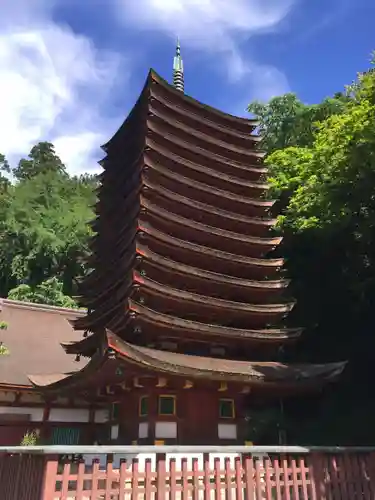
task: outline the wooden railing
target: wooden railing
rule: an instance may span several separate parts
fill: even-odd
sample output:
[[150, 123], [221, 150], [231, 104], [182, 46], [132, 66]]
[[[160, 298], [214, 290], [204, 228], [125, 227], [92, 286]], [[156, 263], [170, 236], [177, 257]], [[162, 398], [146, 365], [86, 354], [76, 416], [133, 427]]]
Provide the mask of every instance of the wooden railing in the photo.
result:
[[166, 446], [122, 447], [115, 446], [69, 447], [51, 447], [28, 447], [0, 448], [0, 500], [7, 500], [128, 500], [181, 500], [189, 499], [230, 500], [339, 500], [375, 499], [375, 448], [313, 448], [291, 447], [181, 447]]

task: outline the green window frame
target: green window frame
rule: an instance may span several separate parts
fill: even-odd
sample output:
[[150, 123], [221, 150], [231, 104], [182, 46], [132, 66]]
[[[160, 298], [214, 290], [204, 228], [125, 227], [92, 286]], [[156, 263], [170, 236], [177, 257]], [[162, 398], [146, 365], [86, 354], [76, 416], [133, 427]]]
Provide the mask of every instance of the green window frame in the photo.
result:
[[149, 397], [147, 396], [141, 396], [139, 400], [139, 416], [143, 417], [148, 416], [149, 412]]
[[235, 409], [234, 400], [232, 399], [220, 399], [219, 402], [219, 417], [222, 418], [227, 419], [231, 419], [235, 418]]
[[159, 395], [158, 408], [158, 414], [164, 416], [174, 416], [176, 413], [176, 396], [172, 395], [161, 395], [160, 397]]
[[113, 402], [111, 408], [111, 420], [118, 420], [120, 415], [120, 403], [118, 402]]
[[68, 446], [75, 445], [79, 445], [80, 441], [80, 437], [81, 429], [73, 427], [54, 427], [52, 430], [51, 441], [50, 439], [52, 445], [64, 445]]

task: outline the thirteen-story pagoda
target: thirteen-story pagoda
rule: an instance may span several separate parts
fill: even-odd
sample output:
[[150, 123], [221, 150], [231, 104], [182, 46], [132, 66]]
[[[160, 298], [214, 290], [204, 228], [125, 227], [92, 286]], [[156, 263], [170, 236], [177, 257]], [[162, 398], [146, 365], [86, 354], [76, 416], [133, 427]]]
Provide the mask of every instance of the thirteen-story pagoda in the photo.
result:
[[320, 388], [343, 372], [344, 362], [321, 365], [290, 365], [268, 360], [277, 358], [281, 346], [299, 339], [302, 330], [283, 327], [283, 320], [294, 305], [284, 296], [288, 282], [280, 276], [283, 259], [268, 257], [282, 240], [270, 231], [275, 222], [268, 214], [273, 204], [265, 195], [268, 188], [254, 120], [235, 117], [207, 106], [184, 94], [183, 66], [178, 44], [174, 65], [174, 85], [170, 85], [152, 70], [134, 107], [119, 130], [103, 148], [106, 154], [102, 164], [91, 248], [91, 272], [80, 286], [80, 302], [89, 312], [73, 322], [74, 329], [86, 331], [81, 341], [64, 345], [67, 352], [91, 358], [85, 368], [73, 374], [58, 374], [51, 377], [30, 377], [35, 386], [46, 394], [64, 394], [73, 390], [83, 396], [112, 406], [111, 422], [112, 440], [119, 443], [242, 444], [248, 439], [247, 410], [259, 395], [274, 400]]

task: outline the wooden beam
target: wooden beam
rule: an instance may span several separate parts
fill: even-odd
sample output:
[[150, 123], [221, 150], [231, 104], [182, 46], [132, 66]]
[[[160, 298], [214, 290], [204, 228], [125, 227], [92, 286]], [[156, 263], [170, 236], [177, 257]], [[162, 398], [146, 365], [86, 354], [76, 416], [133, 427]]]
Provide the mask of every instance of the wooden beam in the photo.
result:
[[220, 392], [224, 392], [228, 390], [228, 386], [226, 382], [222, 382], [221, 381], [220, 386], [218, 390]]
[[141, 388], [145, 387], [143, 385], [139, 383], [139, 379], [138, 377], [134, 377], [133, 382], [134, 387], [137, 388]]
[[167, 379], [163, 377], [159, 377], [158, 380], [158, 382], [156, 386], [157, 387], [159, 388], [166, 387], [167, 383]]

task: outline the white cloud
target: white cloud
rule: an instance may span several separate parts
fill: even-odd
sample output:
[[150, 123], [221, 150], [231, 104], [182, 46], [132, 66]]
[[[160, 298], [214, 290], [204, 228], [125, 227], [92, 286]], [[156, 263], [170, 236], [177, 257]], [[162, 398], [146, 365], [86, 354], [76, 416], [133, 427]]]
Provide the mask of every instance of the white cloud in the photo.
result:
[[[122, 76], [131, 74], [125, 67], [130, 62], [118, 53], [98, 50], [89, 38], [74, 33], [69, 27], [56, 24], [53, 19], [53, 9], [58, 0], [1, 0], [0, 30], [0, 150], [13, 163], [28, 153], [32, 146], [40, 140], [50, 140], [70, 171], [77, 173], [97, 168], [95, 161], [100, 155], [98, 146], [106, 141], [120, 123], [106, 120], [102, 112], [114, 94], [118, 85], [122, 85], [122, 96], [127, 85]], [[110, 0], [116, 8], [117, 17], [134, 29], [158, 30], [173, 38], [178, 34], [184, 45], [198, 49], [202, 57], [215, 55], [220, 61], [219, 67], [224, 68], [231, 83], [235, 84], [230, 95], [236, 97], [223, 106], [234, 113], [246, 106], [241, 96], [267, 98], [288, 89], [287, 80], [280, 71], [253, 60], [250, 53], [246, 58], [241, 50], [241, 44], [256, 33], [275, 29], [287, 14], [294, 0]]]
[[[5, 0], [6, 19], [0, 20], [0, 108], [1, 112], [0, 131], [0, 151], [15, 161], [19, 156], [27, 154], [33, 145], [40, 140], [50, 140], [55, 143], [57, 151], [71, 172], [79, 172], [96, 168], [93, 157], [94, 149], [108, 138], [108, 124], [101, 119], [100, 108], [110, 94], [113, 82], [109, 76], [117, 73], [119, 66], [123, 61], [118, 54], [98, 51], [89, 39], [73, 33], [69, 28], [56, 25], [50, 16], [51, 1]], [[33, 9], [27, 7], [32, 3]]]
[[285, 17], [294, 1], [290, 0], [156, 0], [139, 0], [135, 2], [130, 2], [126, 0], [117, 0], [118, 4], [123, 7], [123, 15], [127, 23], [138, 23], [148, 28], [160, 27], [173, 36], [177, 34], [199, 48], [203, 46], [210, 50], [225, 50], [232, 49], [237, 38], [248, 38], [254, 33], [273, 28]]
[[69, 172], [78, 174], [93, 170], [99, 169], [96, 164], [97, 160], [103, 156], [103, 152], [99, 153], [99, 146], [105, 142], [106, 137], [104, 137], [102, 131], [94, 132], [86, 131], [74, 133], [74, 135], [61, 135], [51, 139], [53, 144], [54, 144], [56, 152], [67, 166], [70, 166]]
[[[224, 68], [231, 83], [238, 83], [246, 77], [250, 80], [256, 77], [258, 81], [256, 87], [262, 89], [262, 97], [268, 98], [266, 86], [270, 86], [270, 96], [277, 85], [268, 78], [269, 71], [273, 72], [275, 78], [281, 76], [282, 84], [277, 86], [285, 89], [286, 77], [278, 70], [264, 67], [252, 59], [250, 54], [245, 57], [240, 48], [242, 42], [261, 32], [274, 30], [287, 15], [293, 5], [298, 0], [140, 0], [130, 2], [126, 0], [114, 0], [125, 24], [149, 30], [160, 30], [173, 37], [179, 36], [184, 44], [211, 53], [215, 53], [225, 61], [219, 66]], [[262, 74], [266, 76], [264, 82], [260, 81]]]

